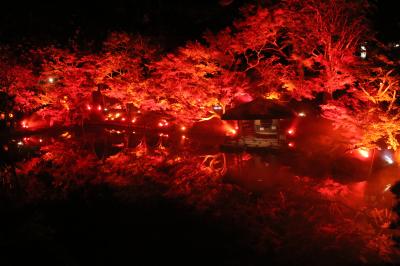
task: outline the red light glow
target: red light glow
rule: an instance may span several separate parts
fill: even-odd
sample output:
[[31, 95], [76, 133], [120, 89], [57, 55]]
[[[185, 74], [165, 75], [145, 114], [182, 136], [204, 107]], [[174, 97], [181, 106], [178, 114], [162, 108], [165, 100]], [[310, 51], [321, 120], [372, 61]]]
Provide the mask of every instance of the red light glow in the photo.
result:
[[383, 192], [387, 192], [391, 187], [391, 184], [387, 184], [385, 187], [385, 190], [384, 188]]
[[168, 122], [164, 119], [162, 120], [158, 123], [158, 125], [159, 127], [168, 126]]
[[185, 126], [181, 126], [181, 131], [185, 131], [186, 129], [186, 127]]
[[295, 143], [293, 142], [289, 142], [288, 145], [290, 148], [294, 148], [295, 147]]
[[29, 127], [26, 120], [25, 120], [21, 122], [22, 127], [24, 128], [28, 128]]
[[290, 128], [287, 132], [289, 135], [293, 135], [295, 132], [295, 130], [291, 128], [291, 130]]
[[97, 109], [100, 111], [102, 110], [102, 107], [99, 105]]
[[358, 153], [364, 158], [369, 158], [370, 155], [368, 150], [363, 148], [359, 148], [361, 149], [358, 149]]
[[123, 117], [123, 118], [120, 119], [123, 121], [127, 120]]
[[133, 123], [135, 123], [136, 122], [136, 118], [135, 118], [130, 121]]
[[91, 106], [89, 105], [87, 105], [87, 109], [90, 110], [91, 110]]

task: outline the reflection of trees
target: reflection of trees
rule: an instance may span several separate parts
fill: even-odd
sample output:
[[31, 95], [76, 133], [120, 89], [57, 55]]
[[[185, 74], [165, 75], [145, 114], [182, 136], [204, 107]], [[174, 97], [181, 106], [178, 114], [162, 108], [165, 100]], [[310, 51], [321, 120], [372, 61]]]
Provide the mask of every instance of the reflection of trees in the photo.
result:
[[226, 158], [224, 153], [217, 153], [219, 154], [211, 155], [205, 155], [202, 163], [202, 167], [215, 174], [219, 174], [217, 175], [222, 176], [227, 172]]
[[[270, 246], [276, 248], [278, 258], [285, 258], [288, 254], [306, 264], [307, 259], [300, 255], [311, 252], [317, 256], [325, 256], [328, 249], [331, 254], [342, 254], [345, 262], [350, 259], [358, 261], [360, 254], [370, 262], [380, 262], [380, 258], [391, 259], [391, 242], [388, 232], [381, 228], [382, 223], [386, 223], [388, 217], [378, 209], [368, 217], [375, 217], [378, 225], [354, 209], [348, 208], [336, 200], [336, 195], [346, 191], [346, 186], [335, 184], [328, 186], [320, 180], [300, 177], [294, 178], [292, 184], [273, 188], [268, 193], [254, 194], [235, 185], [222, 182], [222, 177], [226, 172], [227, 164], [226, 155], [222, 153], [201, 156], [185, 151], [181, 153], [173, 152], [163, 146], [149, 147], [144, 137], [139, 145], [133, 148], [125, 148], [116, 154], [100, 160], [95, 157], [87, 144], [77, 142], [71, 138], [57, 141], [41, 149], [41, 156], [18, 164], [19, 169], [17, 173], [29, 198], [60, 198], [79, 189], [101, 184], [114, 188], [116, 195], [129, 200], [136, 200], [140, 197], [163, 197], [179, 201], [199, 212], [207, 214], [221, 222], [236, 226], [245, 232], [246, 240], [262, 252], [266, 252]], [[251, 160], [251, 156], [244, 154], [242, 160]], [[295, 254], [290, 254], [295, 247], [299, 249]]]
[[0, 166], [0, 174], [1, 178], [0, 179], [0, 193], [2, 190], [7, 191], [12, 191], [18, 188], [18, 180], [15, 167], [15, 164], [10, 165]]

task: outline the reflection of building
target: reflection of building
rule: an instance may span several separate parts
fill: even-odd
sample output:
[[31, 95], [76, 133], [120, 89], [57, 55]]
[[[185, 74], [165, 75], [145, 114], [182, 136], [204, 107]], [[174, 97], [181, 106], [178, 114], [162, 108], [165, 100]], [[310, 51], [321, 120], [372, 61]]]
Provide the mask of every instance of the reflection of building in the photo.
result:
[[[279, 102], [272, 100], [267, 100], [262, 98], [258, 98], [250, 102], [245, 103], [227, 111], [222, 117], [223, 120], [232, 120], [237, 121], [237, 131], [234, 137], [228, 140], [225, 146], [229, 146], [243, 148], [249, 147], [250, 148], [277, 148], [282, 147], [282, 144], [287, 144], [287, 137], [294, 135], [294, 129], [291, 128], [290, 120], [295, 116], [293, 111]], [[289, 143], [289, 146], [295, 145]]]

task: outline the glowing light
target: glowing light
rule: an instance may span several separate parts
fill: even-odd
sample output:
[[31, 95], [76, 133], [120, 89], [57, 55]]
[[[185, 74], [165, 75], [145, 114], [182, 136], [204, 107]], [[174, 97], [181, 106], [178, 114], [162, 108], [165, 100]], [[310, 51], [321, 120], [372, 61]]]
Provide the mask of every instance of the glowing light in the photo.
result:
[[222, 110], [222, 106], [218, 105], [214, 105], [213, 108], [214, 111], [218, 111]]
[[21, 122], [22, 127], [24, 128], [28, 128], [27, 121], [25, 120]]
[[237, 133], [238, 132], [234, 129], [230, 129], [230, 133], [233, 135], [236, 135]]
[[99, 105], [97, 109], [100, 111], [102, 110], [102, 107]]
[[383, 157], [385, 161], [389, 164], [393, 164], [394, 162], [390, 155], [384, 155], [384, 157]]
[[293, 135], [295, 133], [294, 129], [290, 129], [286, 132], [290, 135]]
[[49, 77], [48, 79], [49, 83], [54, 83], [54, 78], [53, 77]]
[[363, 59], [366, 59], [367, 55], [368, 54], [364, 51], [360, 53], [362, 54], [359, 56]]
[[363, 157], [365, 158], [369, 158], [369, 154], [370, 155], [368, 150], [364, 149], [365, 148], [361, 148], [359, 149], [358, 150], [359, 154]]
[[306, 113], [305, 112], [302, 112], [298, 113], [298, 116], [301, 117], [305, 117], [306, 115]]
[[120, 119], [123, 121], [127, 120], [123, 117]]
[[136, 118], [135, 118], [130, 121], [133, 123], [135, 123], [136, 122]]
[[62, 134], [60, 135], [65, 138], [70, 139], [71, 137], [70, 133], [67, 131]]
[[280, 99], [280, 94], [277, 92], [271, 92], [267, 94], [266, 94], [265, 98], [268, 99], [272, 100], [276, 100]]
[[184, 135], [182, 135], [182, 139], [186, 139], [186, 136]]
[[295, 147], [295, 143], [293, 142], [289, 142], [288, 145], [290, 148], [294, 148]]
[[108, 111], [108, 109], [106, 108], [104, 108], [104, 111]]
[[219, 117], [215, 114], [212, 114], [211, 116], [203, 118], [202, 118], [198, 121], [206, 121], [210, 120], [215, 117]]
[[3, 121], [5, 119], [5, 115], [6, 114], [2, 113], [1, 112], [0, 117]]
[[20, 140], [17, 144], [17, 145], [22, 146], [23, 144], [22, 140], [21, 142]]
[[112, 122], [114, 119], [114, 117], [111, 117]]
[[91, 110], [91, 106], [89, 105], [87, 105], [87, 109], [90, 110]]
[[14, 114], [13, 116], [13, 113], [9, 113], [9, 117], [12, 118], [13, 118]]
[[385, 187], [385, 190], [384, 188], [383, 192], [387, 192], [391, 187], [391, 184], [387, 184]]
[[115, 116], [117, 119], [121, 114], [120, 113], [116, 113]]
[[42, 143], [44, 141], [41, 139], [39, 139], [39, 142]]
[[105, 120], [108, 120], [108, 117], [106, 117]]
[[186, 127], [185, 126], [181, 126], [181, 131], [185, 131], [186, 129]]
[[164, 119], [162, 120], [158, 123], [158, 125], [159, 127], [168, 126], [168, 122]]

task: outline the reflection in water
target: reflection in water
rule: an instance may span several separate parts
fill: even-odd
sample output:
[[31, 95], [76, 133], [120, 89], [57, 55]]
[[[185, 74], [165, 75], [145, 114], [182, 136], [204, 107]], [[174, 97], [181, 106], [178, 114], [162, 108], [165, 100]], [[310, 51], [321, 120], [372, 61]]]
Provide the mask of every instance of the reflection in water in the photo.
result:
[[[185, 136], [154, 132], [148, 133], [122, 129], [105, 128], [81, 131], [68, 131], [62, 132], [56, 136], [48, 135], [37, 135], [12, 139], [2, 142], [2, 165], [8, 165], [37, 156], [43, 155], [43, 148], [58, 142], [74, 141], [84, 152], [95, 154], [98, 159], [103, 160], [122, 152], [133, 152], [137, 158], [146, 155], [170, 156], [179, 156], [183, 158], [196, 158], [202, 169], [206, 169], [216, 175], [223, 176], [226, 182], [237, 184], [251, 191], [260, 192], [280, 189], [292, 186], [297, 176], [304, 176], [313, 177], [325, 180], [341, 174], [359, 172], [364, 176], [370, 166], [358, 164], [355, 171], [346, 161], [351, 161], [351, 165], [356, 165], [357, 161], [353, 158], [343, 158], [330, 161], [324, 158], [328, 163], [318, 165], [318, 158], [310, 158], [293, 152], [285, 153], [250, 153], [246, 152], [236, 153], [223, 153], [213, 149], [209, 155], [206, 150], [198, 148], [201, 144], [195, 142]], [[376, 170], [365, 183], [365, 178], [346, 183], [347, 187], [358, 187], [355, 194], [360, 195], [360, 184], [362, 183], [364, 199], [375, 204], [384, 202], [386, 208], [390, 208], [391, 198], [388, 189], [397, 179], [398, 167], [394, 164], [388, 167]], [[359, 195], [353, 202], [359, 202]], [[220, 143], [215, 143], [211, 146], [216, 147]], [[328, 169], [332, 164], [334, 169]], [[303, 169], [310, 169], [306, 173]]]
[[224, 153], [217, 153], [219, 154], [211, 155], [207, 155], [203, 156], [204, 158], [203, 163], [202, 161], [202, 166], [208, 169], [212, 172], [217, 174], [220, 176], [226, 175], [225, 174], [227, 170], [227, 166], [226, 157]]
[[289, 185], [290, 180], [293, 176], [288, 165], [286, 165], [280, 161], [278, 156], [270, 154], [258, 154], [241, 153], [237, 154], [228, 154], [228, 180], [235, 182], [253, 191], [265, 190], [279, 186]]
[[[207, 212], [216, 217], [225, 217], [240, 228], [247, 228], [249, 236], [264, 244], [279, 246], [278, 252], [285, 254], [285, 243], [293, 242], [297, 246], [302, 246], [306, 242], [311, 244], [305, 247], [310, 252], [325, 254], [324, 247], [341, 252], [356, 252], [347, 256], [359, 258], [360, 253], [372, 261], [375, 255], [386, 260], [392, 259], [390, 232], [388, 227], [393, 217], [391, 212], [392, 200], [386, 188], [391, 171], [398, 171], [394, 165], [389, 172], [379, 171], [368, 180], [356, 180], [345, 184], [331, 177], [332, 168], [304, 175], [303, 169], [311, 167], [300, 165], [307, 162], [297, 153], [223, 153], [214, 148], [219, 144], [213, 143], [214, 149], [209, 152], [194, 147], [202, 146], [195, 142], [193, 137], [182, 139], [181, 135], [124, 131], [116, 129], [105, 129], [91, 131], [63, 132], [55, 136], [32, 136], [27, 139], [12, 139], [2, 143], [2, 184], [15, 184], [18, 179], [30, 200], [46, 197], [61, 197], [78, 188], [98, 184], [106, 184], [120, 188], [133, 187], [137, 189], [128, 197], [136, 197], [141, 194], [152, 195], [162, 194], [166, 197], [184, 200], [186, 204], [201, 212]], [[339, 243], [340, 248], [335, 247]]]

